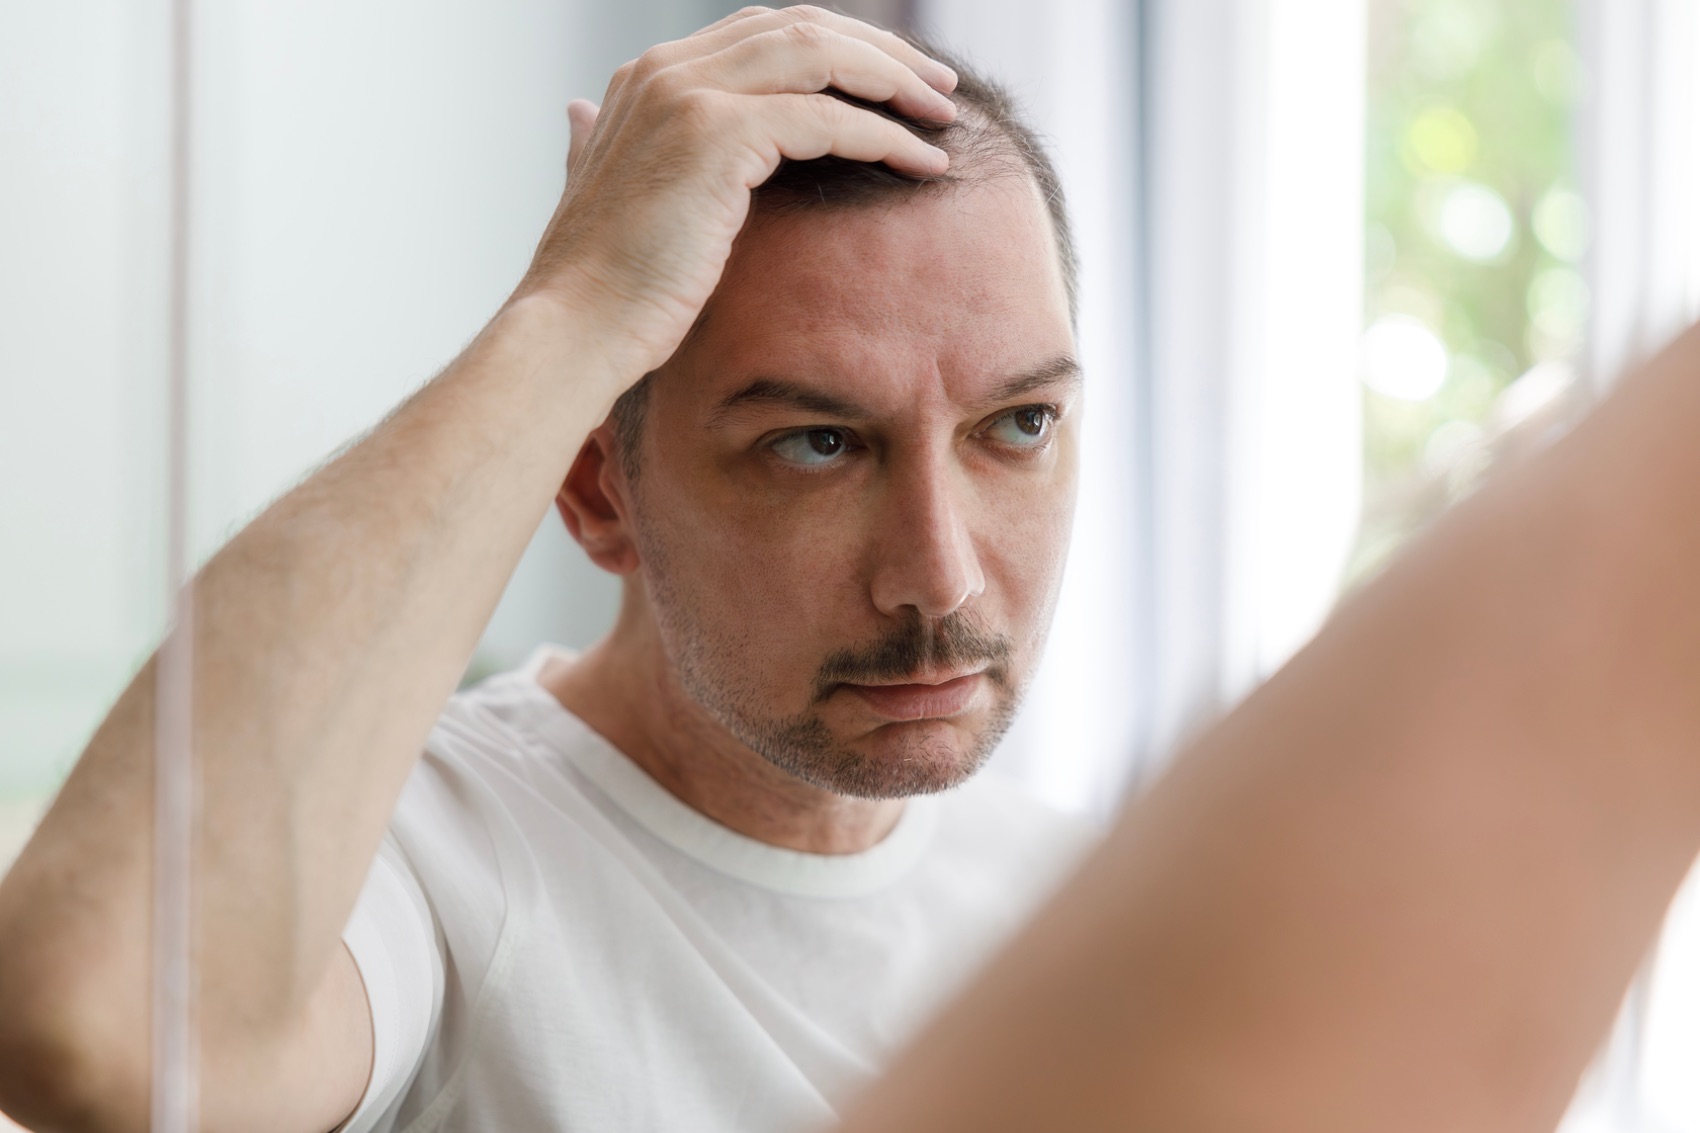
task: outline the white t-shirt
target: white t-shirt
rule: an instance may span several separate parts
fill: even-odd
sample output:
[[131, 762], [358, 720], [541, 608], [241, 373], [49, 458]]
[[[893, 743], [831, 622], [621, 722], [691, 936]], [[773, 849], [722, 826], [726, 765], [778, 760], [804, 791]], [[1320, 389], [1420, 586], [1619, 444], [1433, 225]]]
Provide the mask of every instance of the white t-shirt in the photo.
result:
[[1090, 841], [1090, 829], [984, 777], [944, 795], [911, 799], [891, 834], [862, 854], [818, 855], [777, 848], [737, 834], [684, 805], [554, 699], [535, 679], [554, 647], [544, 647], [522, 668], [452, 697], [405, 788], [344, 937], [365, 981], [374, 1027], [374, 1072], [348, 1133], [375, 1131], [797, 1133], [829, 1125], [845, 1103], [1035, 905]]

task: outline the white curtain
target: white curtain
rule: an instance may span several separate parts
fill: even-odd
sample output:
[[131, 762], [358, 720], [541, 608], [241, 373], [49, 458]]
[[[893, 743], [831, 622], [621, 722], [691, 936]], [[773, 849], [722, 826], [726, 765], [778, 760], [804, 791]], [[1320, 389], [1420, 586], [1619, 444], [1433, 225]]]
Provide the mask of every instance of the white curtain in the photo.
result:
[[1695, 0], [1578, 0], [1578, 40], [1588, 80], [1580, 125], [1581, 185], [1592, 211], [1594, 234], [1587, 266], [1593, 298], [1587, 365], [1593, 387], [1602, 391], [1631, 363], [1657, 349], [1700, 312], [1700, 221], [1694, 206], [1700, 192], [1700, 126], [1695, 69], [1700, 63], [1700, 25]]
[[[1578, 42], [1588, 80], [1580, 125], [1579, 178], [1593, 220], [1593, 239], [1586, 267], [1592, 300], [1586, 371], [1593, 390], [1603, 393], [1627, 367], [1651, 354], [1700, 313], [1700, 88], [1694, 77], [1700, 62], [1700, 6], [1693, 0], [1578, 0]], [[1674, 904], [1661, 937], [1634, 986], [1602, 1057], [1586, 1081], [1566, 1128], [1571, 1133], [1700, 1133], [1700, 888], [1692, 876]]]
[[1089, 384], [1083, 490], [1069, 572], [1049, 652], [1029, 704], [998, 761], [1056, 803], [1102, 814], [1161, 767], [1176, 745], [1278, 665], [1314, 631], [1332, 604], [1357, 520], [1360, 474], [1357, 344], [1361, 310], [1364, 17], [1363, 0], [1052, 0], [922, 0], [919, 22], [1012, 85], [1054, 147], [1084, 259], [1081, 347]]

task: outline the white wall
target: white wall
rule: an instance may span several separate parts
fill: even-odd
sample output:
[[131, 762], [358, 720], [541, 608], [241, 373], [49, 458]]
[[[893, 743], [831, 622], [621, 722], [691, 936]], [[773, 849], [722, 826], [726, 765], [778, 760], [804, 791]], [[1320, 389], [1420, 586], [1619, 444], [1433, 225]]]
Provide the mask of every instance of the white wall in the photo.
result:
[[163, 455], [158, 444], [165, 316], [160, 297], [164, 263], [165, 27], [150, 5], [87, 1], [62, 5], [10, 5], [0, 9], [0, 676], [0, 799], [40, 794], [58, 780], [105, 704], [160, 629], [163, 606], [158, 504]]

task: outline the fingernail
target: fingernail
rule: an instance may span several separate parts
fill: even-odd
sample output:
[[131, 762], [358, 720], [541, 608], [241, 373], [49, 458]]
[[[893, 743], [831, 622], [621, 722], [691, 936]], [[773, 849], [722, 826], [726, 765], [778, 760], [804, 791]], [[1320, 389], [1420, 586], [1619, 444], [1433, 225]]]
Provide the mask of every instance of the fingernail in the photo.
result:
[[935, 111], [932, 116], [935, 121], [952, 121], [957, 115], [957, 107], [953, 100], [941, 95], [935, 101]]
[[952, 68], [935, 60], [930, 60], [935, 72], [936, 81], [931, 84], [945, 91], [953, 90], [958, 83], [958, 75]]

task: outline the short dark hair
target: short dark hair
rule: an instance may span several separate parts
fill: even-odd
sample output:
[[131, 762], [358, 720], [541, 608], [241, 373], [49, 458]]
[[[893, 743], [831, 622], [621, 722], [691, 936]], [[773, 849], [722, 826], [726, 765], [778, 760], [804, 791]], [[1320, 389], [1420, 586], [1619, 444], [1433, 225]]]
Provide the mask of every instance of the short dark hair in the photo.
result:
[[[947, 125], [899, 118], [886, 107], [839, 94], [841, 98], [898, 122], [950, 155], [950, 169], [936, 177], [916, 178], [901, 174], [882, 163], [861, 162], [830, 155], [802, 162], [783, 158], [773, 174], [752, 193], [751, 216], [859, 207], [899, 200], [906, 194], [933, 193], [954, 186], [979, 184], [1005, 174], [1031, 177], [1044, 201], [1054, 233], [1071, 319], [1078, 318], [1078, 260], [1060, 181], [1038, 134], [1026, 123], [1010, 91], [920, 34], [899, 32], [902, 37], [925, 54], [951, 67], [959, 78], [951, 96], [958, 109], [957, 117]], [[650, 376], [646, 375], [617, 400], [610, 415], [622, 467], [628, 479], [635, 479]]]

